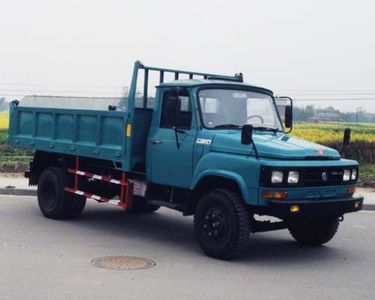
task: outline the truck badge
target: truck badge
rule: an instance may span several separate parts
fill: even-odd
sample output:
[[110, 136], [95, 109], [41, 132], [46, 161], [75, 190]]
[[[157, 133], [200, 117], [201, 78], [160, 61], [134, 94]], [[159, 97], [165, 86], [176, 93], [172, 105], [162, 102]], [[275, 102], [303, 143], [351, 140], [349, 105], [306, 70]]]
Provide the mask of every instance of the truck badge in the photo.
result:
[[323, 172], [321, 176], [322, 180], [323, 181], [327, 181], [328, 180], [328, 176], [327, 172]]
[[208, 139], [198, 138], [196, 141], [197, 144], [210, 145], [212, 140]]

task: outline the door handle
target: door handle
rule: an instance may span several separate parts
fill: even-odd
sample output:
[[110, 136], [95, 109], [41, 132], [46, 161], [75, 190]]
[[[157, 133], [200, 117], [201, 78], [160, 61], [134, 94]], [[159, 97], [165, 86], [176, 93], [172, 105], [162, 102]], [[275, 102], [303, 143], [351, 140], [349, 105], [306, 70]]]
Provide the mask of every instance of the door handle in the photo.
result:
[[163, 142], [160, 140], [152, 140], [151, 143], [155, 145], [157, 144], [161, 144]]

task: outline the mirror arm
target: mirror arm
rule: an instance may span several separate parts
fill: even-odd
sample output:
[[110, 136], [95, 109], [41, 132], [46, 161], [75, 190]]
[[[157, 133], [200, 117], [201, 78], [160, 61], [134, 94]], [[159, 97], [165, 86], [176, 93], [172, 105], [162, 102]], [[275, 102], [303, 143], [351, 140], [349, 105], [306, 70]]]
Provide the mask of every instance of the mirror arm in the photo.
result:
[[287, 132], [285, 130], [285, 133], [290, 133], [292, 131], [293, 127], [293, 102], [291, 98], [289, 96], [290, 101], [290, 105], [291, 109], [290, 107], [291, 113], [291, 126]]
[[255, 144], [253, 140], [254, 139], [251, 139], [251, 143], [253, 146], [253, 147], [255, 154], [256, 159], [258, 159], [258, 152]]
[[289, 98], [290, 100], [290, 105], [291, 109], [290, 107], [291, 113], [291, 126], [287, 132], [284, 133], [290, 133], [292, 131], [293, 127], [293, 102], [291, 98]]
[[176, 126], [173, 126], [174, 134], [176, 138], [176, 145], [177, 149], [180, 149], [180, 143], [178, 139], [178, 133], [179, 131]]

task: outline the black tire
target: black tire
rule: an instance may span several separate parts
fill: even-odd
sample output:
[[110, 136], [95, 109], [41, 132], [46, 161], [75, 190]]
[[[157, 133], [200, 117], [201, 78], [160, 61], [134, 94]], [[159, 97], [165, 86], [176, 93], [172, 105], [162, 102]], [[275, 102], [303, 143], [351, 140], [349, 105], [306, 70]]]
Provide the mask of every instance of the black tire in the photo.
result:
[[38, 182], [38, 203], [41, 211], [45, 217], [53, 219], [63, 219], [76, 217], [80, 215], [85, 206], [86, 200], [84, 197], [70, 193], [65, 192], [64, 189], [67, 185], [67, 173], [58, 167], [50, 167], [45, 169], [41, 175]]
[[134, 214], [147, 214], [152, 213], [159, 209], [160, 207], [161, 206], [150, 204], [149, 204], [146, 202], [144, 197], [137, 196], [133, 196], [132, 201], [132, 207], [127, 212]]
[[242, 199], [233, 191], [225, 189], [214, 189], [203, 194], [197, 206], [194, 217], [194, 232], [199, 245], [206, 255], [220, 259], [229, 259], [239, 256], [247, 244], [250, 233], [250, 215], [244, 204]]
[[339, 222], [338, 217], [323, 217], [309, 220], [305, 220], [293, 221], [289, 226], [289, 231], [293, 238], [299, 243], [303, 245], [310, 246], [319, 246], [329, 241], [333, 238], [337, 231], [339, 226]]

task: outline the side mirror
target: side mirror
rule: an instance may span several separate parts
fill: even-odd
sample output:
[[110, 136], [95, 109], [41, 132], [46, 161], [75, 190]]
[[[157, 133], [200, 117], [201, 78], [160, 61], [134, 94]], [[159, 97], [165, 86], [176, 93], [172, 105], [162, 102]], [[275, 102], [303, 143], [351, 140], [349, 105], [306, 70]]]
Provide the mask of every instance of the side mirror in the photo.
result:
[[290, 97], [284, 96], [280, 96], [275, 98], [276, 102], [276, 104], [279, 114], [280, 118], [284, 125], [284, 128], [288, 128], [289, 130], [284, 132], [289, 134], [292, 130], [293, 124], [293, 101]]
[[241, 133], [241, 143], [245, 145], [248, 145], [252, 143], [253, 126], [249, 124], [244, 124], [246, 125], [243, 125]]
[[343, 144], [344, 146], [348, 146], [350, 142], [351, 134], [351, 129], [349, 128], [345, 128], [344, 133]]
[[285, 126], [286, 128], [290, 128], [291, 129], [293, 124], [293, 120], [292, 105], [291, 107], [290, 105], [285, 107]]

